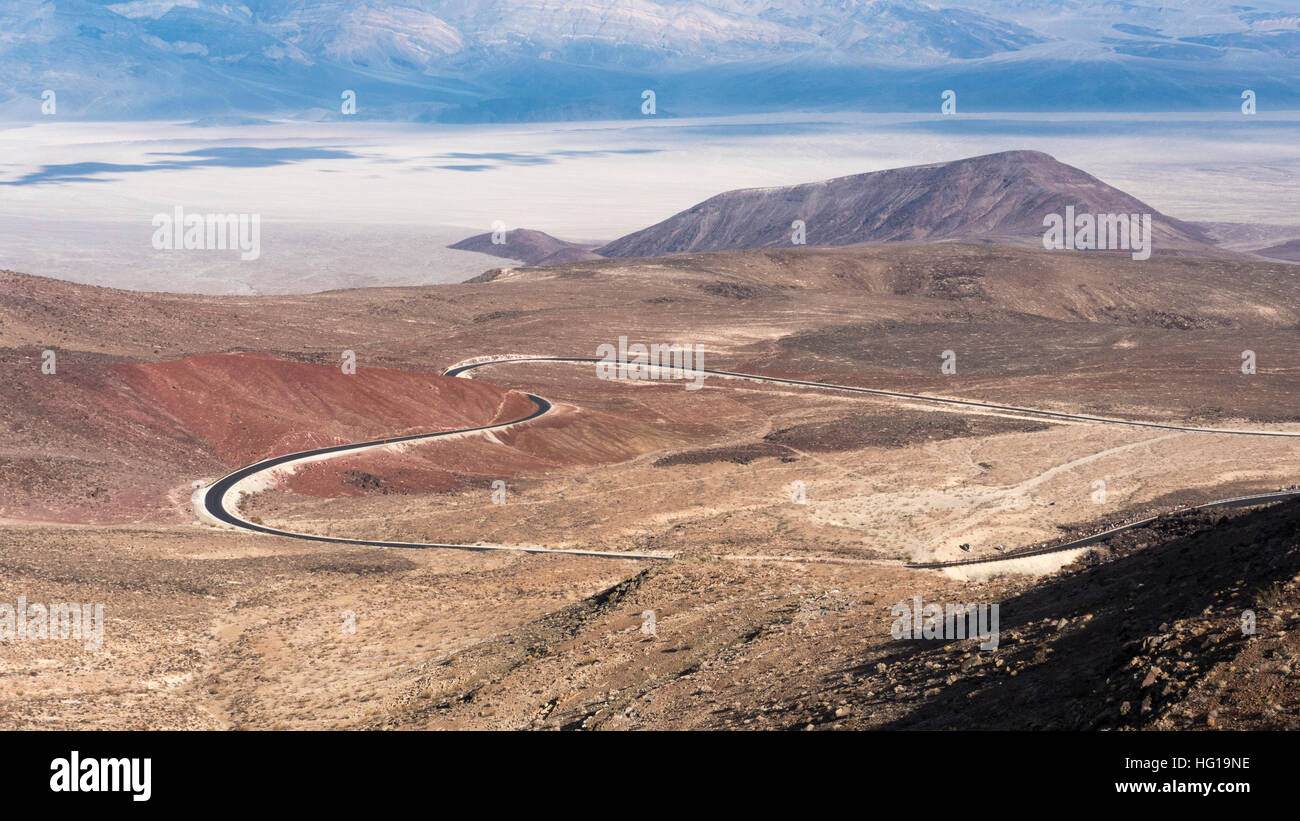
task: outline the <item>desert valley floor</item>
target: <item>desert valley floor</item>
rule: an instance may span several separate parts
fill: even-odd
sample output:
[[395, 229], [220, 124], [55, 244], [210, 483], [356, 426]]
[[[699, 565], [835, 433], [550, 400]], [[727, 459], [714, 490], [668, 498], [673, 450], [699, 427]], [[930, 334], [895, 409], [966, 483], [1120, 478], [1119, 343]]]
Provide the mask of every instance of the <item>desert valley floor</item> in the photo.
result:
[[[1229, 258], [1054, 252], [988, 244], [939, 243], [725, 252], [498, 269], [461, 285], [335, 291], [305, 296], [221, 297], [125, 292], [0, 271], [0, 589], [35, 602], [104, 602], [105, 644], [93, 652], [72, 641], [0, 644], [0, 728], [214, 728], [1300, 728], [1300, 502], [1196, 512], [1189, 505], [1296, 485], [1300, 438], [1240, 436], [1100, 424], [711, 378], [696, 392], [677, 381], [610, 381], [578, 363], [505, 363], [462, 380], [441, 375], [452, 363], [495, 354], [588, 357], [615, 340], [701, 345], [711, 368], [1174, 425], [1300, 433], [1300, 279], [1293, 265]], [[301, 541], [206, 525], [192, 508], [193, 488], [267, 456], [368, 439], [487, 424], [518, 416], [526, 392], [549, 398], [555, 411], [519, 427], [317, 462], [241, 504], [246, 516], [288, 530], [359, 539], [475, 543], [670, 553], [669, 561], [382, 548]], [[893, 641], [891, 606], [918, 596], [928, 602], [1000, 602], [1002, 641], [994, 652], [969, 641]], [[1087, 549], [945, 571], [910, 569], [905, 562], [996, 556], [995, 550], [1050, 543], [1158, 512], [1158, 520]], [[1257, 612], [1257, 633], [1242, 635], [1242, 610]], [[44, 350], [56, 351], [57, 373], [42, 373]], [[356, 352], [356, 374], [340, 369], [342, 351]], [[1243, 351], [1255, 352], [1257, 373], [1242, 373]], [[956, 374], [940, 372], [943, 352], [955, 354]]]

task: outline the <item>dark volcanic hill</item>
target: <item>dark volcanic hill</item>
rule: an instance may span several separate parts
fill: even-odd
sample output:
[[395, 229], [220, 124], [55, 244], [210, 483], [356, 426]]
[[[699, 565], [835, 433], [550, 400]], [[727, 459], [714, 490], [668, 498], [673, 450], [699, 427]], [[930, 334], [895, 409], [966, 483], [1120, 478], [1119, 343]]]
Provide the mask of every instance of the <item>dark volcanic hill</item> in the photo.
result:
[[520, 261], [528, 265], [574, 262], [601, 258], [590, 250], [593, 246], [567, 242], [540, 231], [526, 229], [515, 229], [505, 233], [505, 243], [493, 244], [491, 233], [478, 234], [448, 246], [452, 249], [478, 252]]
[[1254, 253], [1274, 259], [1278, 259], [1295, 262], [1300, 262], [1300, 239], [1296, 239], [1284, 243], [1259, 250]]
[[1077, 213], [1151, 213], [1156, 253], [1172, 249], [1213, 251], [1213, 240], [1197, 226], [1165, 216], [1140, 200], [1046, 154], [1034, 151], [1010, 151], [953, 161], [872, 172], [788, 187], [736, 190], [717, 195], [658, 224], [613, 241], [594, 251], [605, 257], [647, 257], [690, 252], [791, 246], [791, 223], [796, 220], [805, 221], [807, 245], [847, 245], [872, 242], [950, 240], [954, 239], [1041, 243], [1044, 216], [1074, 205]]

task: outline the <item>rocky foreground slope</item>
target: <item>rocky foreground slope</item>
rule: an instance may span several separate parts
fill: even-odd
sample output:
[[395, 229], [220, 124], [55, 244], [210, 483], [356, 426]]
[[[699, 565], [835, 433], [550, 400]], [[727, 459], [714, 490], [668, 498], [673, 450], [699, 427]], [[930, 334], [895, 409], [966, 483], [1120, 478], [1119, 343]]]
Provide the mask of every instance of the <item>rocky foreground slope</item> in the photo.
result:
[[[794, 580], [781, 578], [792, 571], [687, 562], [649, 568], [616, 586], [466, 650], [414, 669], [402, 693], [363, 726], [375, 728], [475, 727], [550, 729], [1300, 729], [1300, 504], [1292, 502], [1248, 511], [1175, 515], [1122, 535], [1075, 564], [1041, 580], [1014, 577], [963, 585], [934, 574], [880, 572], [869, 579], [847, 567], [803, 568]], [[981, 650], [978, 639], [912, 641], [891, 639], [891, 605], [912, 597], [1000, 603], [1000, 638], [997, 650]], [[672, 614], [672, 624], [650, 639], [637, 630], [641, 609], [657, 605]], [[1254, 619], [1243, 632], [1243, 613]]]

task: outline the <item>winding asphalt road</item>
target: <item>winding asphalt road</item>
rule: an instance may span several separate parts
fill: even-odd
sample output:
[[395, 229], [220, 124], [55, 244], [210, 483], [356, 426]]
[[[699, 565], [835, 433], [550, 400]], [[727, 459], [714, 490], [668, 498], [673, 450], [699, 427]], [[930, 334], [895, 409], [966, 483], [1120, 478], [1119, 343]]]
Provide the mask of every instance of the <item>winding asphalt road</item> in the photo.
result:
[[[399, 542], [342, 538], [282, 530], [242, 519], [237, 504], [227, 506], [228, 497], [236, 493], [238, 484], [263, 472], [304, 462], [401, 443], [503, 429], [529, 422], [551, 411], [552, 402], [533, 394], [526, 394], [533, 404], [533, 411], [517, 419], [479, 427], [418, 434], [308, 450], [267, 459], [232, 472], [202, 491], [201, 504], [208, 514], [218, 521], [250, 531], [311, 541], [409, 549], [443, 549], [545, 553], [639, 560], [671, 560], [676, 554], [665, 552], [643, 553], [497, 545]], [[1119, 419], [957, 399], [709, 369], [689, 369], [688, 373], [787, 385], [1015, 413], [1058, 420], [1079, 421], [1178, 431], [1231, 435], [1300, 438], [1300, 432], [1262, 431], [1206, 428]], [[1152, 516], [1062, 544], [1018, 550], [996, 556], [941, 563], [912, 563], [905, 566], [920, 569], [935, 569], [989, 563], [1069, 550], [1099, 542], [1117, 533], [1147, 524], [1158, 517]], [[591, 364], [604, 360], [588, 357], [499, 356], [461, 364], [444, 371], [446, 376], [467, 378], [473, 370], [497, 365], [548, 362]], [[1194, 509], [1260, 504], [1300, 496], [1300, 491], [1283, 491], [1211, 501]]]
[[404, 436], [302, 451], [264, 460], [240, 469], [222, 478], [203, 491], [202, 504], [207, 513], [219, 521], [250, 531], [312, 541], [396, 548], [437, 548], [482, 551], [503, 551], [609, 557], [631, 559], [672, 559], [672, 554], [632, 553], [546, 548], [542, 547], [464, 544], [395, 542], [353, 539], [287, 531], [251, 522], [239, 516], [237, 504], [227, 507], [227, 497], [233, 493], [240, 482], [263, 472], [306, 460], [364, 450], [396, 444], [469, 433], [498, 430], [527, 422], [548, 413], [554, 407], [547, 399], [531, 394], [526, 394], [534, 406], [533, 412], [514, 420], [485, 426]]

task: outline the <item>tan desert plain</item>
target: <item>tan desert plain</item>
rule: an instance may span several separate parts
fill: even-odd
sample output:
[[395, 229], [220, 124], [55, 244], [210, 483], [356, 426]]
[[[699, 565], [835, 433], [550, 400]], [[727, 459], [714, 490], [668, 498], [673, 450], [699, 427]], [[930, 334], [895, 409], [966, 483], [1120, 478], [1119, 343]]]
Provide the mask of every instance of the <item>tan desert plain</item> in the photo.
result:
[[[617, 258], [617, 246], [540, 266], [496, 269], [463, 284], [253, 297], [134, 293], [0, 271], [0, 586], [6, 602], [103, 604], [102, 642], [15, 637], [0, 643], [0, 727], [7, 729], [493, 728], [504, 729], [1296, 728], [1300, 723], [1300, 500], [1196, 510], [1198, 504], [1295, 486], [1300, 446], [1300, 435], [1300, 267], [1217, 249], [1161, 253], [1159, 224], [1154, 255], [1046, 250], [1039, 244], [940, 237], [867, 246], [842, 242]], [[657, 558], [382, 547], [287, 538], [215, 524], [194, 508], [205, 487], [245, 465], [296, 451], [506, 422], [531, 413], [530, 393], [550, 402], [549, 413], [500, 429], [386, 446], [298, 465], [234, 498], [239, 516], [267, 528], [363, 541], [482, 544], [645, 555]], [[600, 379], [592, 362], [504, 362], [456, 377], [443, 372], [458, 362], [504, 355], [589, 358], [618, 341], [699, 346], [705, 368], [916, 395], [906, 398], [707, 376], [698, 391], [670, 379]], [[998, 604], [997, 648], [973, 639], [894, 639], [895, 607], [924, 603]], [[1018, 558], [1014, 554], [1152, 518], [1088, 547]], [[908, 564], [997, 558], [936, 571]], [[694, 230], [681, 221], [661, 229], [672, 241]], [[1008, 408], [1163, 425], [1127, 425]], [[1189, 248], [1203, 238], [1171, 221]], [[969, 400], [999, 407], [937, 403], [922, 397]]]

